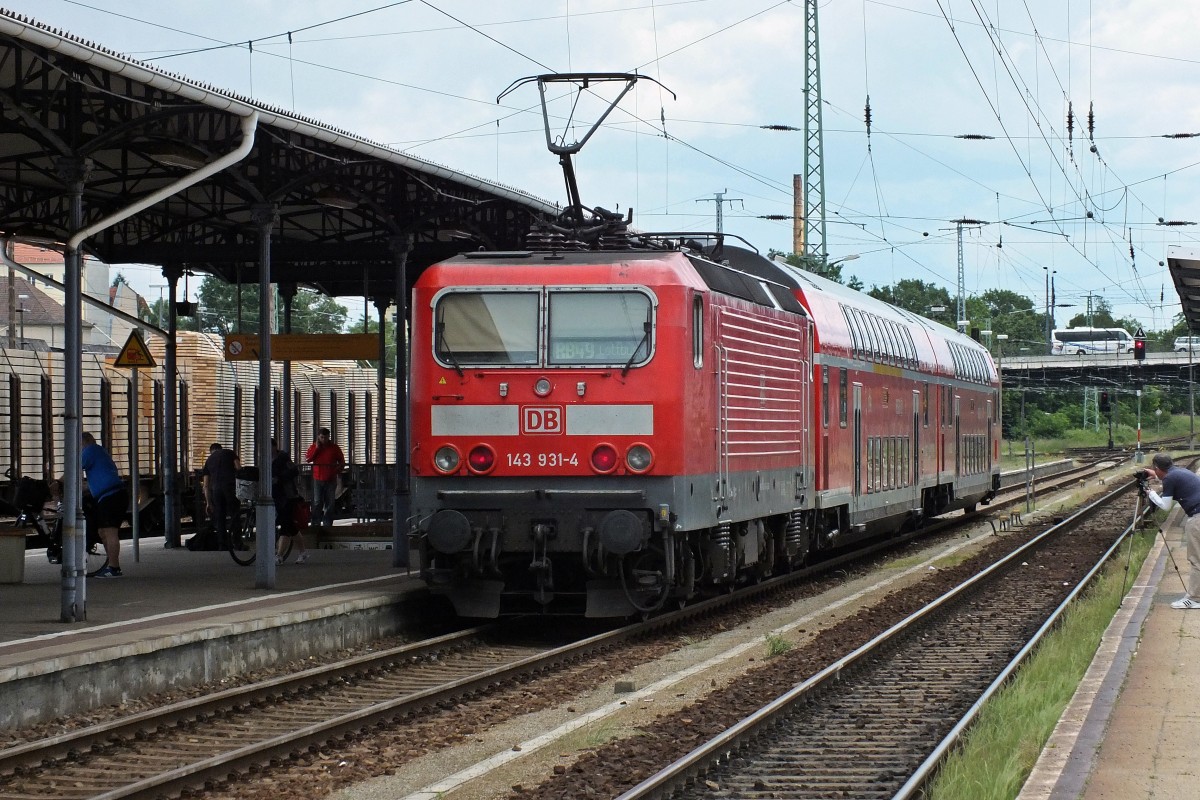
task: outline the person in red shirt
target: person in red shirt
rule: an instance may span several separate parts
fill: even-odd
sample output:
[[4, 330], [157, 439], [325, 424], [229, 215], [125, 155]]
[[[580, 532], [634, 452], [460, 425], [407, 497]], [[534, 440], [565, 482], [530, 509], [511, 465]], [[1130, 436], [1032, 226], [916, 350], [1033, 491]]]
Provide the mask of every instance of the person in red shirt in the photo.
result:
[[313, 486], [312, 519], [313, 524], [332, 528], [338, 478], [345, 463], [344, 455], [339, 446], [331, 441], [329, 428], [319, 428], [317, 439], [308, 447], [305, 460], [313, 465]]

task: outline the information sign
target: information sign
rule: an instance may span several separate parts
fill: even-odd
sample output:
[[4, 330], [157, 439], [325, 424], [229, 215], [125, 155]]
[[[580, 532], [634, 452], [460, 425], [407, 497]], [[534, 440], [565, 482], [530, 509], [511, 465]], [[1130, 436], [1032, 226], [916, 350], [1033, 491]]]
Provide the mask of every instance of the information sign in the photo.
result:
[[[375, 360], [380, 353], [377, 334], [274, 334], [271, 338], [271, 361]], [[230, 334], [225, 337], [225, 360], [230, 361], [259, 361], [259, 334]]]

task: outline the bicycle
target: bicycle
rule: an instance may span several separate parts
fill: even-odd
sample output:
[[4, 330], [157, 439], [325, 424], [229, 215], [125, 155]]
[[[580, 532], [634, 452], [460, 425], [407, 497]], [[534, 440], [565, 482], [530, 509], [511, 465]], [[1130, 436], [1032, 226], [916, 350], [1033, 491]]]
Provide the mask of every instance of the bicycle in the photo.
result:
[[[61, 501], [53, 509], [46, 506], [52, 495], [47, 481], [26, 477], [18, 478], [12, 505], [17, 509], [16, 528], [33, 528], [46, 543], [46, 556], [50, 564], [61, 564], [63, 551]], [[85, 572], [88, 577], [93, 577], [108, 564], [108, 558], [97, 533], [92, 528], [86, 528], [85, 543]], [[4, 472], [7, 477], [11, 477], [11, 467]]]
[[[254, 564], [257, 556], [257, 508], [253, 500], [243, 497], [243, 490], [240, 485], [238, 490], [240, 503], [241, 523], [240, 529], [236, 534], [229, 537], [228, 549], [233, 560], [239, 565], [246, 566]], [[286, 561], [291, 552], [295, 537], [291, 537], [281, 553], [281, 560]], [[245, 494], [252, 494], [252, 490], [248, 490]]]

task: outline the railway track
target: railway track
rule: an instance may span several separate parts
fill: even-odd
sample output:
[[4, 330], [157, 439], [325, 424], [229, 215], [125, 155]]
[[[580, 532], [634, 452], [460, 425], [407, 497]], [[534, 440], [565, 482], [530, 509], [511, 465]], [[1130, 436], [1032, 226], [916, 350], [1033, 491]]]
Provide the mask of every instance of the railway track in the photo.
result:
[[508, 629], [498, 644], [496, 631], [489, 627], [472, 629], [167, 706], [119, 720], [0, 751], [0, 798], [114, 798], [155, 797], [205, 786], [343, 736], [353, 736], [375, 724], [401, 718], [422, 707], [481, 690], [494, 683], [574, 658], [587, 651], [585, 643], [563, 648], [546, 642], [546, 636], [521, 635]]
[[[494, 628], [477, 628], [185, 702], [102, 725], [0, 751], [0, 798], [151, 797], [214, 785], [346, 737], [357, 737], [374, 725], [404, 718], [425, 707], [477, 693], [527, 674], [548, 671], [636, 637], [649, 635], [838, 567], [864, 554], [856, 552], [763, 584], [736, 597], [720, 597], [650, 621], [563, 646], [509, 630], [500, 635]], [[880, 544], [881, 549], [896, 546], [895, 539]]]
[[1125, 486], [1078, 512], [815, 675], [620, 796], [620, 800], [664, 798], [785, 797], [798, 799], [824, 797], [885, 798], [913, 796], [986, 699], [1016, 668], [1075, 596], [1084, 589], [1124, 538], [1072, 537], [1071, 532], [1086, 519], [1107, 513], [1116, 529], [1128, 533], [1132, 528], [1128, 507], [1113, 509], [1113, 498], [1129, 490]]

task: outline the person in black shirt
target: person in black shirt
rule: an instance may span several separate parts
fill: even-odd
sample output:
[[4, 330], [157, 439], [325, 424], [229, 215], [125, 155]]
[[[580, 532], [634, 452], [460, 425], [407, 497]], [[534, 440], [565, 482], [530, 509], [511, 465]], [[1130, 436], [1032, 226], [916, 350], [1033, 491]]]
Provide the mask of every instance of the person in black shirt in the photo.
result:
[[237, 455], [231, 450], [224, 448], [219, 443], [213, 443], [210, 447], [210, 453], [201, 472], [203, 480], [206, 511], [212, 521], [215, 540], [214, 545], [220, 549], [226, 549], [229, 545], [229, 536], [240, 535], [240, 504], [236, 495], [236, 474], [239, 465]]
[[297, 564], [304, 564], [309, 558], [305, 548], [304, 531], [297, 525], [296, 514], [298, 507], [308, 508], [295, 485], [299, 471], [286, 451], [279, 449], [276, 440], [271, 438], [272, 464], [272, 496], [275, 506], [279, 533], [276, 550], [276, 564], [282, 564], [290, 542], [293, 536], [298, 546]]
[[1190, 570], [1187, 586], [1187, 595], [1171, 604], [1175, 609], [1200, 609], [1200, 477], [1191, 471], [1174, 465], [1170, 455], [1158, 454], [1153, 457], [1149, 473], [1162, 481], [1162, 495], [1149, 488], [1145, 493], [1147, 498], [1161, 509], [1168, 510], [1173, 502], [1178, 502], [1186, 517], [1183, 526], [1183, 534]]

